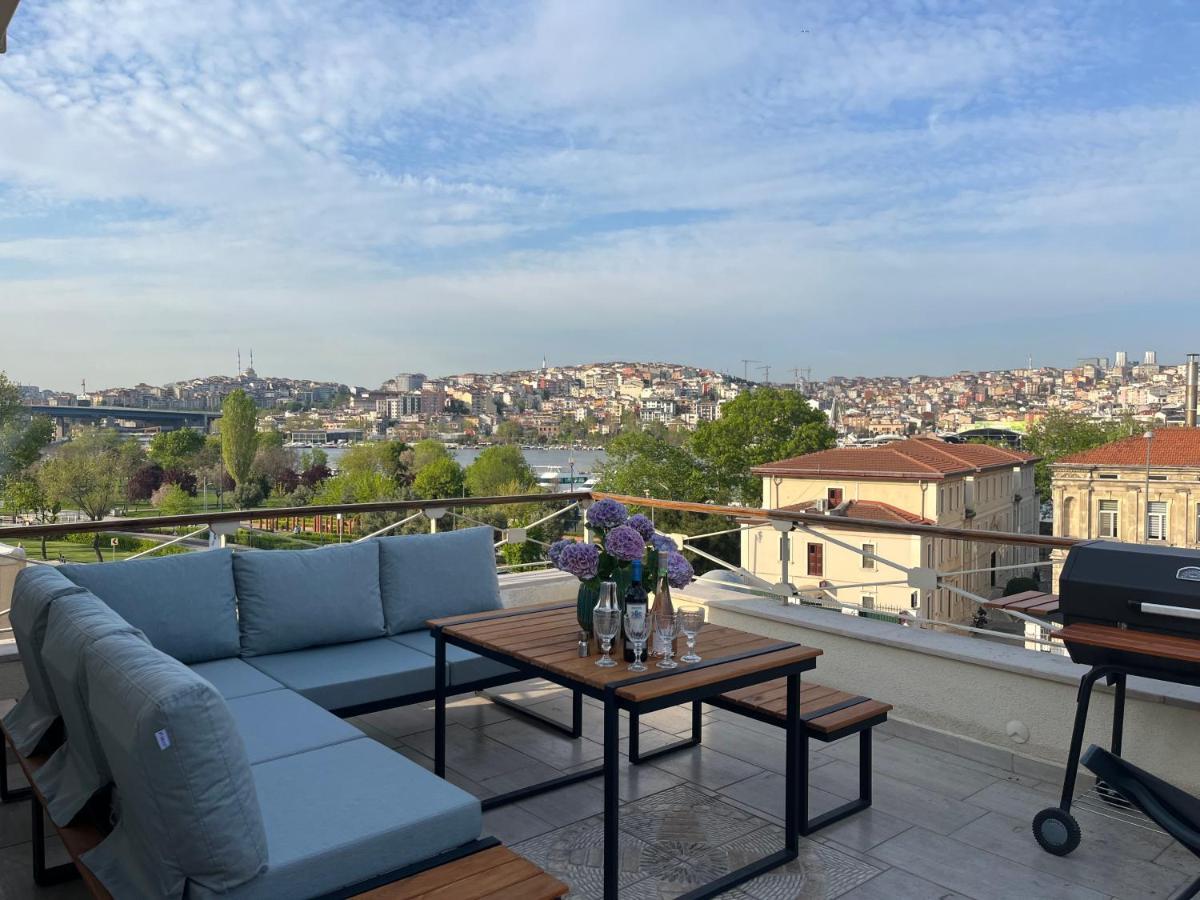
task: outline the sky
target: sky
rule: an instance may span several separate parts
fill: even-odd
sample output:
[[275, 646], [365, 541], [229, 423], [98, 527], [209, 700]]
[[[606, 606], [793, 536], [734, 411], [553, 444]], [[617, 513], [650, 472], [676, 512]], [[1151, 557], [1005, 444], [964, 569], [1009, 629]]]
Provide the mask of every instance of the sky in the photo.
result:
[[746, 357], [770, 363], [775, 380], [797, 365], [819, 377], [1014, 367], [1153, 348], [1168, 362], [1200, 347], [1200, 10], [1195, 0], [1124, 2], [726, 2], [629, 0], [470, 3], [357, 0], [23, 0], [9, 29], [8, 53], [0, 58], [0, 370], [27, 384], [102, 387], [235, 372], [237, 348], [254, 350], [258, 373], [376, 385], [398, 371], [488, 371], [614, 358], [670, 360], [742, 373]]

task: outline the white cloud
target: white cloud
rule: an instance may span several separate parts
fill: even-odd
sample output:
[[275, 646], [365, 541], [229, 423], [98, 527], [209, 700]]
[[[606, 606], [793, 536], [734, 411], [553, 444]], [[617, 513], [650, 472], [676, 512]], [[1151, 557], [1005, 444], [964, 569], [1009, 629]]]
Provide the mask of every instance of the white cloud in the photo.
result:
[[[919, 12], [907, 4], [554, 3], [443, 8], [366, 3], [64, 1], [21, 6], [0, 65], [0, 310], [46, 311], [23, 325], [37, 338], [5, 352], [3, 365], [30, 380], [53, 381], [57, 365], [45, 345], [89, 347], [138, 335], [148, 352], [119, 357], [81, 349], [99, 382], [191, 375], [227, 339], [275, 347], [278, 372], [304, 369], [313, 348], [331, 340], [328, 374], [370, 382], [385, 376], [405, 354], [434, 372], [527, 355], [552, 337], [547, 321], [574, 340], [604, 327], [604, 309], [661, 323], [699, 363], [737, 341], [788, 347], [810, 322], [838, 334], [906, 305], [937, 327], [960, 328], [983, 306], [1013, 329], [1048, 310], [1111, 308], [1138, 290], [1172, 303], [1186, 298], [1197, 273], [1183, 246], [1197, 235], [1199, 112], [1195, 88], [1152, 102], [1126, 84], [1131, 42], [1082, 9], [963, 2]], [[476, 342], [463, 340], [462, 323], [487, 318]]]

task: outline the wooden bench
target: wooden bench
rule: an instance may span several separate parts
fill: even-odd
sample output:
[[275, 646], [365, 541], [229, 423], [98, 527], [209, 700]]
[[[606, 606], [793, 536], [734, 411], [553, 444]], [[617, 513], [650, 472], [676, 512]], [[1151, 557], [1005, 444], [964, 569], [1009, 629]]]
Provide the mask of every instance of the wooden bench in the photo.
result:
[[1057, 616], [1060, 607], [1058, 595], [1046, 593], [1039, 591], [1027, 591], [998, 598], [981, 604], [985, 608], [1011, 612], [1017, 612], [1036, 617], [1049, 619]]
[[[855, 734], [859, 734], [859, 797], [814, 817], [809, 817], [807, 789], [804, 794], [800, 815], [801, 833], [806, 835], [869, 807], [872, 801], [872, 754], [871, 729], [885, 721], [892, 705], [802, 680], [801, 688], [800, 715], [806, 738], [828, 743]], [[703, 703], [782, 728], [786, 726], [786, 683], [784, 678], [704, 699]], [[657, 756], [700, 744], [702, 723], [700, 702], [695, 702], [692, 711], [692, 734], [690, 738], [644, 754], [638, 751], [638, 718], [631, 717], [629, 760], [635, 764]], [[801, 741], [802, 771], [808, 771], [808, 740]]]
[[[567, 886], [498, 842], [491, 846], [377, 886], [373, 884], [364, 892], [357, 886], [327, 896], [369, 898], [373, 900], [536, 900], [556, 900], [566, 895]], [[69, 827], [54, 826], [71, 859], [70, 863], [47, 867], [45, 856], [45, 801], [34, 784], [34, 775], [49, 757], [37, 755], [24, 757], [12, 751], [30, 787], [11, 789], [7, 782], [7, 765], [0, 765], [0, 789], [4, 802], [10, 803], [28, 798], [30, 803], [33, 850], [33, 876], [36, 884], [46, 886], [80, 878], [91, 896], [100, 900], [112, 900], [112, 896], [82, 861], [81, 856], [105, 839], [108, 829], [100, 824], [106, 817], [101, 810], [86, 809]], [[11, 742], [6, 731], [0, 744], [0, 762], [4, 762]], [[6, 714], [15, 703], [0, 700], [0, 717]]]

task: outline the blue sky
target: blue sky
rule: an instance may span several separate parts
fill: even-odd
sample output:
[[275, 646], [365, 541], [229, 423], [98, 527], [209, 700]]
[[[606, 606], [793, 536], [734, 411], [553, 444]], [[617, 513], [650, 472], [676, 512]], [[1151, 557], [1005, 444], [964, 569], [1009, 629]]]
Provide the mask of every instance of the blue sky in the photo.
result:
[[1152, 347], [1166, 360], [1200, 348], [1200, 10], [1196, 2], [931, 2], [730, 3], [560, 0], [550, 3], [232, 2], [24, 0], [12, 24], [0, 74], [0, 369], [25, 382], [56, 386], [164, 381], [234, 369], [234, 350], [253, 346], [259, 371], [375, 384], [397, 371], [458, 372], [621, 357], [671, 359], [740, 372], [743, 356], [819, 375], [934, 372], [1016, 366], [1029, 355], [1047, 364]]

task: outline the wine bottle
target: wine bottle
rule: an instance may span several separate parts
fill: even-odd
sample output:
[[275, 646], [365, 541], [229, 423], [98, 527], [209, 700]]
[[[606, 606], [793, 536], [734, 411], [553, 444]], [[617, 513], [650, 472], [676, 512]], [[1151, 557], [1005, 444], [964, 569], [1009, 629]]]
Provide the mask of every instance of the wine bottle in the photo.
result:
[[[654, 603], [650, 614], [652, 624], [659, 615], [673, 615], [675, 611], [670, 593], [670, 588], [667, 575], [667, 568], [665, 558], [660, 565], [656, 585]], [[678, 641], [677, 637], [668, 642], [659, 637], [656, 629], [652, 639], [652, 656], [665, 657], [669, 648], [671, 654], [676, 654]]]
[[[634, 560], [632, 564], [632, 581], [624, 596], [624, 604], [625, 613], [632, 618], [645, 620], [648, 614], [648, 595], [642, 584], [642, 561]], [[624, 657], [626, 661], [634, 662], [633, 643], [627, 640], [624, 643]]]

